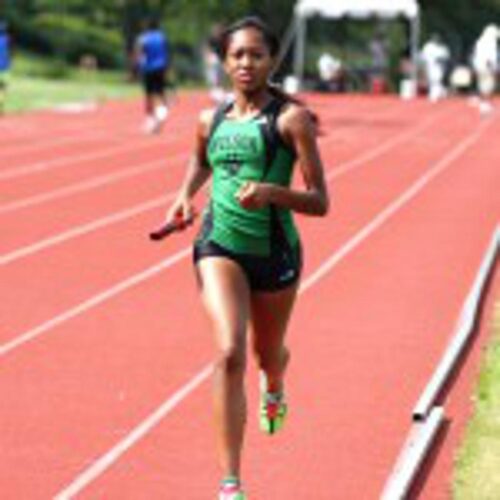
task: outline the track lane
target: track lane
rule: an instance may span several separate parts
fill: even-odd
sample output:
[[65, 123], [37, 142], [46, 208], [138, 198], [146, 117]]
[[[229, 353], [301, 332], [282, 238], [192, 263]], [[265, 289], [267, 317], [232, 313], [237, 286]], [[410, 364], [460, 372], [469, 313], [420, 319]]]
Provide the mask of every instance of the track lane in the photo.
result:
[[[89, 235], [82, 241], [78, 242], [79, 259], [75, 260], [73, 253], [67, 249], [70, 241], [61, 246], [52, 248], [48, 255], [43, 252], [33, 256], [21, 266], [17, 266], [15, 262], [0, 272], [6, 278], [6, 282], [19, 283], [33, 282], [30, 276], [44, 276], [43, 272], [51, 273], [52, 269], [57, 268], [61, 271], [51, 278], [46, 277], [40, 278], [21, 294], [5, 300], [0, 306], [0, 312], [16, 308], [25, 312], [9, 319], [4, 331], [16, 331], [34, 328], [37, 322], [43, 317], [50, 318], [74, 304], [82, 302], [92, 289], [96, 291], [110, 286], [113, 278], [117, 281], [125, 278], [124, 269], [130, 269], [129, 261], [134, 269], [127, 274], [136, 272], [153, 263], [150, 257], [154, 255], [159, 256], [159, 247], [152, 249], [147, 247], [151, 245], [145, 238], [140, 240], [141, 229], [153, 226], [154, 222], [144, 222], [144, 220], [154, 220], [151, 214], [141, 214], [125, 230], [124, 223], [106, 229], [105, 238], [99, 233]], [[393, 191], [372, 188], [373, 200], [348, 209], [354, 216], [345, 227], [346, 233], [341, 227], [337, 229], [339, 238], [346, 238], [361, 224], [370, 219], [372, 213], [393, 196], [397, 189], [419, 173], [425, 163], [408, 162], [409, 168], [401, 169], [399, 163], [392, 160], [387, 152], [383, 157], [364, 166], [364, 170], [354, 171], [345, 178], [339, 178], [334, 181], [346, 183], [356, 190], [356, 186], [373, 186], [373, 169], [378, 177], [377, 183], [381, 186], [395, 175], [399, 176], [398, 184], [394, 184]], [[429, 161], [450, 145], [445, 141], [438, 141], [432, 150], [425, 141], [425, 146]], [[109, 266], [109, 260], [112, 256], [127, 254], [129, 258]], [[409, 156], [423, 147], [418, 141], [414, 141], [413, 149], [406, 145]], [[318, 224], [314, 219], [305, 219], [304, 224]], [[182, 243], [182, 238], [175, 238], [168, 243]], [[39, 296], [48, 296], [51, 300], [37, 301]], [[65, 289], [63, 294], [54, 294], [53, 290]], [[85, 279], [81, 277], [82, 268], [86, 270]], [[463, 134], [463, 130], [459, 129], [457, 133], [460, 138]], [[64, 283], [74, 283], [71, 288], [66, 287]], [[425, 135], [433, 135], [433, 131], [426, 131]], [[146, 256], [146, 261], [141, 260], [141, 256]], [[5, 341], [5, 333], [0, 336]]]
[[[193, 107], [191, 101], [182, 103], [182, 107], [172, 114], [166, 125], [165, 136], [145, 137], [140, 135], [118, 146], [113, 139], [110, 149], [101, 148], [93, 152], [89, 152], [89, 148], [80, 147], [81, 153], [61, 157], [53, 151], [49, 151], [50, 156], [45, 160], [39, 158], [34, 162], [0, 171], [0, 181], [3, 185], [2, 194], [2, 201], [11, 201], [18, 200], [22, 195], [39, 194], [50, 189], [57, 189], [70, 180], [88, 180], [91, 174], [116, 172], [131, 165], [135, 167], [138, 163], [167, 158], [172, 150], [187, 150], [192, 141], [192, 137], [198, 108]], [[383, 108], [379, 116], [390, 115], [398, 108], [394, 105], [388, 109]], [[374, 113], [369, 108], [364, 112], [368, 118]], [[32, 175], [49, 172], [49, 175]], [[77, 151], [77, 147], [73, 146], [73, 151]], [[117, 163], [121, 166], [116, 168]]]
[[[250, 493], [256, 498], [311, 498], [311, 491], [317, 499], [343, 498], [377, 498], [406, 432], [413, 403], [428, 375], [428, 369], [439, 358], [467, 290], [473, 279], [495, 220], [494, 210], [499, 208], [491, 181], [499, 178], [491, 164], [481, 179], [470, 165], [475, 154], [471, 152], [441, 175], [370, 239], [370, 243], [359, 248], [309, 294], [301, 298], [291, 332], [294, 355], [290, 376], [290, 391], [295, 422], [285, 435], [271, 439], [257, 435], [253, 415], [256, 411], [256, 375], [252, 377], [248, 445], [245, 470]], [[132, 498], [138, 491], [146, 497], [168, 498], [181, 488], [184, 498], [199, 498], [215, 488], [211, 437], [205, 412], [209, 401], [206, 391], [198, 391], [171, 415], [98, 481], [83, 492], [83, 498], [114, 497]], [[466, 218], [457, 193], [475, 181], [480, 181], [468, 197], [473, 207]], [[181, 481], [178, 476], [187, 469], [200, 471], [196, 481]], [[477, 216], [485, 212], [489, 214], [487, 223], [477, 224]], [[429, 221], [429, 212], [441, 214], [439, 218]], [[314, 340], [305, 337], [305, 332], [315, 332]], [[464, 227], [471, 237], [463, 243]], [[449, 224], [450, 216], [462, 223]], [[384, 269], [373, 279], [374, 269]]]
[[[64, 115], [52, 113], [47, 114], [46, 119], [41, 123], [36, 114], [22, 117], [23, 128], [20, 123], [20, 117], [6, 116], [3, 121], [4, 129], [8, 128], [8, 124], [12, 122], [12, 129], [18, 128], [22, 133], [16, 142], [14, 137], [0, 138], [0, 161], [5, 169], [7, 164], [2, 163], [10, 159], [13, 164], [16, 156], [24, 157], [26, 153], [31, 153], [32, 157], [26, 156], [25, 161], [29, 162], [33, 156], [53, 158], [52, 150], [65, 144], [72, 144], [78, 147], [78, 140], [92, 140], [93, 135], [98, 142], [106, 138], [112, 142], [119, 138], [134, 136], [143, 136], [140, 126], [143, 119], [142, 103], [138, 100], [126, 103], [118, 102], [102, 106], [90, 113], [73, 114]], [[174, 121], [186, 125], [194, 117], [193, 110], [213, 105], [204, 92], [183, 92], [172, 106], [168, 121]], [[340, 111], [339, 118], [346, 117], [348, 111], [355, 109], [369, 115], [374, 110], [381, 110], [388, 106], [383, 99], [373, 101], [368, 107], [366, 103], [353, 104], [341, 99], [336, 106], [336, 112]], [[316, 96], [315, 101], [322, 102]], [[24, 129], [29, 130], [29, 134], [25, 133]]]
[[[165, 160], [165, 176], [160, 170], [162, 165], [161, 161], [151, 164], [147, 167], [135, 167], [129, 171], [125, 170], [116, 174], [104, 175], [79, 184], [9, 203], [0, 204], [0, 216], [13, 214], [10, 220], [14, 229], [9, 230], [8, 219], [6, 225], [6, 236], [3, 240], [4, 244], [2, 260], [10, 258], [6, 253], [15, 254], [23, 253], [21, 245], [29, 245], [28, 241], [43, 239], [58, 239], [54, 233], [49, 237], [45, 235], [47, 228], [54, 227], [54, 229], [69, 226], [74, 230], [82, 209], [73, 210], [73, 201], [80, 201], [88, 221], [87, 207], [91, 207], [90, 213], [94, 210], [101, 209], [103, 203], [117, 199], [119, 195], [105, 196], [99, 191], [85, 195], [85, 191], [91, 191], [95, 188], [109, 190], [114, 181], [127, 181], [129, 185], [135, 182], [134, 177], [144, 175], [152, 180], [148, 184], [144, 178], [141, 187], [153, 186], [158, 195], [160, 186], [167, 190], [169, 185], [173, 188], [177, 187], [183, 174], [184, 168], [175, 168], [186, 164], [182, 153], [170, 156], [168, 164]], [[381, 142], [377, 134], [369, 134], [370, 140], [365, 144], [351, 142], [348, 147], [339, 145], [335, 135], [327, 135], [321, 139], [322, 148], [326, 156], [335, 154], [334, 170], [328, 176], [336, 176], [358, 167], [364, 161], [383, 153], [431, 124], [433, 119], [440, 118], [440, 113], [424, 120], [407, 131], [393, 135]], [[38, 223], [33, 225], [29, 217], [18, 218], [14, 211], [35, 208], [42, 203], [42, 208], [34, 213]], [[127, 183], [123, 186], [115, 186], [121, 189], [125, 188], [128, 194], [137, 195], [134, 189], [127, 188]], [[51, 205], [43, 206], [44, 201], [50, 202], [62, 200], [59, 207]], [[161, 179], [154, 181], [153, 177], [156, 170], [158, 176], [162, 175]], [[71, 200], [63, 200], [72, 194], [76, 196]], [[98, 203], [93, 201], [93, 196], [99, 197]], [[54, 217], [54, 213], [62, 214], [62, 217]], [[360, 157], [357, 153], [361, 150], [365, 151]], [[77, 222], [69, 224], [76, 216]], [[336, 164], [340, 169], [337, 173]], [[353, 159], [353, 151], [356, 155]]]
[[[34, 152], [56, 145], [64, 138], [69, 139], [75, 139], [82, 135], [89, 137], [93, 133], [99, 136], [103, 133], [107, 134], [110, 138], [124, 133], [128, 135], [131, 131], [135, 136], [139, 131], [144, 117], [142, 100], [135, 98], [127, 100], [111, 101], [99, 104], [94, 110], [77, 113], [68, 113], [51, 110], [26, 114], [18, 114], [4, 116], [0, 125], [0, 144], [1, 148], [0, 159], [3, 151], [8, 154], [30, 150]], [[185, 91], [172, 107], [172, 115], [176, 115], [179, 101], [188, 100], [193, 107], [206, 106], [210, 101], [205, 93]]]
[[[147, 484], [149, 485], [145, 490], [138, 490], [140, 491], [144, 491], [149, 492], [150, 490], [148, 488], [154, 485], [155, 489], [152, 491], [158, 491], [162, 490], [163, 486], [162, 482], [159, 483], [165, 475], [169, 477], [167, 480], [167, 484], [173, 483], [178, 485], [180, 483], [175, 483], [177, 475], [165, 473], [164, 467], [159, 465], [163, 460], [164, 456], [163, 456], [161, 451], [158, 453], [158, 444], [154, 441], [155, 445], [150, 443], [150, 450], [156, 450], [156, 455], [149, 456], [149, 458], [144, 463], [149, 465], [152, 467], [144, 471], [142, 469], [143, 465], [141, 462], [137, 468], [131, 467], [130, 464], [126, 465], [124, 469], [122, 469], [119, 466], [118, 469], [127, 471], [130, 476], [131, 471], [139, 471], [144, 472], [145, 477], [147, 477], [151, 481]], [[34, 350], [42, 349], [42, 351], [39, 351], [38, 353], [42, 360], [44, 359], [50, 359], [50, 355], [48, 353], [48, 347], [47, 343], [51, 344], [53, 341], [47, 338], [39, 347], [37, 346]], [[179, 431], [179, 427], [183, 428], [187, 431], [189, 431], [191, 427], [186, 427], [186, 422], [184, 413], [183, 412], [184, 419], [178, 422], [179, 426], [175, 427], [178, 424], [173, 424], [175, 428]], [[209, 456], [210, 452], [208, 451], [206, 447], [200, 449], [201, 453], [196, 455], [202, 455], [203, 460], [206, 458], [211, 461], [211, 456]], [[204, 483], [197, 485], [198, 491], [201, 491], [202, 486], [205, 492], [212, 490], [212, 485], [208, 485]], [[74, 355], [74, 347], [71, 343], [66, 352], [71, 353], [67, 356], [70, 358]], [[196, 442], [202, 444], [207, 442], [204, 436], [200, 437], [196, 437]], [[268, 459], [276, 453], [271, 450], [267, 450], [268, 453], [263, 455]], [[196, 422], [191, 429], [194, 433], [201, 427]], [[313, 238], [310, 232], [304, 236], [306, 240], [313, 241]], [[335, 235], [333, 234], [333, 230], [335, 227], [334, 225], [332, 228], [332, 240], [328, 239], [330, 243], [335, 241]], [[365, 193], [361, 192], [359, 195], [360, 203], [364, 199]], [[85, 352], [79, 354], [85, 359], [82, 359], [78, 362], [83, 363], [87, 361], [84, 357]], [[336, 189], [336, 194], [340, 195], [342, 191], [341, 186], [338, 186], [338, 189]], [[189, 457], [180, 459], [181, 463], [186, 463], [182, 460], [190, 460], [191, 455], [187, 455]], [[78, 369], [74, 369], [74, 377], [76, 378], [79, 371]], [[208, 474], [203, 474], [203, 477], [209, 480], [211, 476]], [[65, 434], [70, 443], [71, 441], [71, 434]], [[159, 293], [164, 296], [165, 289], [160, 289]], [[167, 457], [170, 456], [171, 460], [173, 457], [168, 453], [171, 453], [173, 449], [170, 449], [170, 452], [167, 451]], [[138, 489], [130, 490], [132, 496], [134, 493], [137, 493]], [[103, 321], [96, 321], [95, 324], [98, 325], [103, 324]], [[27, 350], [26, 352], [27, 353], [23, 352], [22, 356], [25, 356], [31, 350]], [[47, 378], [49, 382], [54, 374], [53, 373]], [[209, 471], [214, 469], [212, 465], [212, 469], [208, 468], [204, 469]], [[105, 317], [109, 323], [109, 316], [105, 316]], [[104, 486], [109, 493], [109, 484], [108, 487]], [[205, 408], [206, 411], [206, 406], [201, 405], [200, 408]], [[182, 281], [177, 281], [176, 279], [175, 283], [182, 283]], [[176, 463], [180, 462], [179, 461], [179, 457], [177, 457]], [[68, 395], [71, 399], [70, 393], [72, 392], [68, 391]], [[180, 435], [190, 434], [189, 432], [184, 433]], [[135, 305], [140, 306], [137, 302], [132, 309], [134, 309]], [[259, 486], [255, 484], [254, 488], [258, 488]], [[132, 474], [136, 479], [137, 478], [136, 474]], [[104, 366], [98, 368], [104, 370]], [[66, 428], [62, 432], [67, 433]], [[41, 449], [45, 449], [41, 443], [41, 445]], [[340, 211], [341, 207], [339, 207], [339, 213], [343, 213]], [[283, 482], [289, 483], [290, 481], [288, 480]], [[122, 482], [122, 493], [124, 487]], [[198, 408], [198, 405], [196, 403], [195, 408]], [[39, 487], [44, 487], [41, 483]], [[130, 304], [127, 308], [131, 309]], [[124, 498], [123, 497], [120, 493], [120, 498]], [[160, 310], [155, 308], [154, 308], [155, 311]], [[197, 337], [195, 341], [199, 341]], [[47, 381], [48, 386], [51, 384], [48, 382]], [[211, 446], [211, 442], [207, 443]], [[302, 491], [299, 487], [298, 491]], [[194, 498], [200, 498], [199, 497], [192, 497]], [[113, 317], [117, 317], [114, 314]], [[47, 348], [47, 351], [43, 350]], [[75, 381], [76, 384], [79, 381]], [[189, 408], [193, 408], [190, 405]], [[95, 431], [91, 431], [91, 435], [92, 433]], [[295, 440], [294, 443], [298, 443]], [[57, 460], [56, 463], [60, 463]], [[55, 466], [54, 469], [58, 469]], [[101, 483], [101, 489], [103, 486]], [[134, 488], [138, 488], [135, 485]], [[381, 183], [383, 181], [380, 179]], [[348, 201], [346, 197], [346, 202]], [[348, 203], [345, 204], [348, 206]], [[82, 406], [85, 408], [85, 405]], [[54, 472], [57, 474], [57, 471]], [[130, 480], [130, 477], [127, 479]], [[128, 299], [126, 302], [128, 303]], [[61, 337], [65, 337], [64, 335]], [[89, 343], [90, 345], [90, 338]], [[169, 422], [170, 425], [170, 419]], [[109, 435], [106, 436], [109, 437]], [[313, 453], [313, 451], [310, 452]], [[157, 454], [160, 453], [160, 455]], [[192, 345], [194, 344], [189, 344]], [[303, 381], [306, 382], [308, 381]], [[102, 398], [105, 399], [107, 398]], [[163, 425], [162, 428], [163, 430]], [[36, 469], [31, 469], [34, 470]], [[213, 480], [213, 475], [212, 478]], [[306, 498], [308, 497], [303, 497]]]
[[113, 115], [119, 120], [131, 115], [139, 117], [141, 112], [137, 103], [137, 99], [120, 101], [112, 101], [100, 104], [92, 110], [79, 113], [66, 113], [48, 110], [26, 113], [13, 114], [4, 116], [0, 125], [0, 145], [6, 154], [27, 149], [35, 150], [39, 147], [43, 149], [45, 144], [58, 143], [61, 137], [75, 137], [82, 133], [86, 134], [91, 129], [101, 127], [110, 121], [108, 115]]

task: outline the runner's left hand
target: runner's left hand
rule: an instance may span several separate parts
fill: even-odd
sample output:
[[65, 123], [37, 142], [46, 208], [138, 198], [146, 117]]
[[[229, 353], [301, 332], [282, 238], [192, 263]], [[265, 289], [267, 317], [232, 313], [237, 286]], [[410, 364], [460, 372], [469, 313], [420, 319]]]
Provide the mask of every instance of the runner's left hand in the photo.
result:
[[235, 195], [237, 200], [243, 208], [251, 210], [261, 208], [269, 204], [269, 184], [247, 181], [240, 188]]

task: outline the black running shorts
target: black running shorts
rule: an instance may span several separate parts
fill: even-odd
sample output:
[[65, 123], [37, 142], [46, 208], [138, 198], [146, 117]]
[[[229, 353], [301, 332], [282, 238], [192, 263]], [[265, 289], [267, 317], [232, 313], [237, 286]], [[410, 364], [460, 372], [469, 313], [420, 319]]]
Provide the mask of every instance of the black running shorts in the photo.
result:
[[146, 94], [162, 94], [166, 86], [166, 82], [165, 69], [160, 69], [162, 70], [148, 72], [144, 73], [143, 78], [143, 83]]
[[193, 259], [195, 264], [200, 260], [206, 257], [221, 257], [229, 259], [237, 263], [243, 270], [247, 278], [252, 291], [272, 292], [284, 289], [292, 285], [298, 281], [300, 277], [302, 266], [302, 255], [300, 243], [293, 248], [288, 245], [282, 245], [274, 249], [270, 256], [258, 256], [233, 252], [208, 239], [207, 241], [197, 241], [194, 246], [193, 251]]

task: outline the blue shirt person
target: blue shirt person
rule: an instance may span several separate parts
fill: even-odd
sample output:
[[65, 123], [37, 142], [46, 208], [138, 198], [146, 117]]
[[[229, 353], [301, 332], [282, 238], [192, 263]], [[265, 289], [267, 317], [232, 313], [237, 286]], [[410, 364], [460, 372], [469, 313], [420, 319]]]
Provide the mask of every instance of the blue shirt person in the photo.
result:
[[161, 128], [168, 114], [168, 106], [165, 91], [167, 84], [167, 72], [170, 66], [170, 47], [168, 39], [166, 35], [160, 28], [156, 21], [151, 21], [147, 29], [138, 36], [135, 49], [136, 57], [136, 62], [141, 75], [145, 98], [145, 109], [147, 117], [145, 127], [145, 131], [149, 133], [158, 132]]
[[9, 38], [5, 24], [0, 22], [0, 71], [7, 71], [10, 66], [10, 43]]
[[6, 25], [0, 21], [0, 114], [3, 113], [5, 102], [5, 96], [6, 92], [7, 82], [6, 74], [9, 69], [11, 64], [10, 51], [10, 41], [9, 36], [7, 32]]
[[148, 30], [139, 36], [138, 44], [140, 49], [139, 67], [142, 74], [161, 70], [164, 71], [168, 68], [170, 56], [169, 42], [165, 34], [159, 29], [153, 29]]

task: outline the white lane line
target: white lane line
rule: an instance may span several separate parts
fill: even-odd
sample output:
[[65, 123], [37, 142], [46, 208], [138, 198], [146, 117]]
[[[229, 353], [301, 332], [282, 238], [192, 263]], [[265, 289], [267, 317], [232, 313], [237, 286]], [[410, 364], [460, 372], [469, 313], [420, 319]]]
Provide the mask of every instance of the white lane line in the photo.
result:
[[[19, 199], [0, 205], [0, 215], [8, 213], [13, 211], [27, 208], [75, 194], [84, 191], [89, 190], [113, 183], [154, 170], [166, 165], [167, 159], [158, 161], [140, 164], [128, 169], [106, 175], [95, 177], [89, 179], [78, 183], [70, 184], [54, 190], [45, 192], [25, 198]], [[182, 153], [169, 158], [167, 163], [172, 163], [187, 158], [186, 153]], [[379, 148], [381, 152], [399, 141], [394, 138], [386, 142], [390, 144], [384, 148], [384, 144]], [[330, 137], [324, 140], [324, 144], [330, 142], [335, 137]], [[375, 152], [371, 154], [365, 155], [369, 158], [380, 153]], [[355, 160], [356, 163], [364, 160]]]
[[[44, 239], [36, 243], [22, 247], [0, 256], [0, 266], [9, 264], [21, 258], [26, 257], [42, 250], [63, 242], [67, 241], [72, 238], [77, 237], [118, 222], [148, 210], [158, 207], [160, 198], [156, 198], [134, 207], [128, 210], [119, 212], [111, 216], [99, 219], [93, 222]], [[405, 132], [383, 143], [377, 148], [368, 152], [360, 157], [338, 165], [339, 166], [327, 174], [326, 178], [327, 182], [344, 174], [365, 162], [383, 153], [399, 143], [414, 135], [419, 133], [438, 118], [443, 112], [434, 115], [410, 131]], [[174, 195], [170, 194], [168, 200]]]
[[[98, 132], [92, 130], [87, 133], [81, 133], [71, 134], [64, 133], [64, 137], [50, 140], [39, 140], [33, 141], [28, 144], [15, 145], [8, 148], [3, 148], [0, 152], [0, 159], [3, 161], [8, 161], [9, 157], [19, 154], [24, 154], [27, 152], [32, 152], [40, 149], [51, 148], [59, 146], [77, 143], [81, 141], [84, 142], [96, 140], [110, 140], [114, 142], [118, 140], [117, 136], [113, 137], [108, 131]], [[48, 137], [53, 138], [53, 133]]]
[[0, 171], [0, 181], [13, 179], [39, 172], [65, 167], [74, 163], [91, 161], [108, 157], [128, 153], [133, 153], [138, 151], [163, 147], [173, 142], [180, 137], [178, 133], [171, 131], [167, 138], [153, 138], [149, 141], [143, 142], [144, 138], [136, 139], [135, 137], [133, 141], [127, 141], [126, 146], [122, 145], [108, 148], [102, 148], [95, 152], [46, 160], [12, 168]]
[[4, 356], [16, 349], [42, 335], [53, 328], [70, 320], [90, 310], [114, 297], [119, 294], [143, 282], [177, 263], [191, 253], [191, 247], [187, 247], [168, 258], [122, 281], [73, 307], [45, 322], [33, 328], [5, 343], [0, 345], [0, 356]]
[[158, 207], [164, 206], [164, 204], [174, 198], [175, 193], [171, 193], [164, 196], [152, 199], [140, 204], [127, 209], [93, 221], [47, 238], [40, 240], [33, 244], [22, 247], [0, 256], [0, 266], [6, 265], [45, 249], [83, 235], [122, 221]]
[[31, 142], [11, 146], [3, 148], [0, 152], [0, 159], [28, 152], [82, 142], [108, 140], [111, 142], [118, 142], [122, 141], [126, 138], [136, 138], [140, 133], [139, 128], [135, 125], [126, 124], [119, 127], [114, 126], [111, 130], [101, 123], [88, 123], [77, 128], [51, 131], [46, 136], [31, 138]]
[[[94, 462], [80, 474], [67, 486], [55, 496], [55, 500], [69, 500], [73, 498], [114, 464], [126, 452], [155, 427], [166, 415], [170, 413], [199, 386], [210, 376], [212, 364], [208, 364], [162, 404], [147, 418], [132, 430], [127, 436]], [[435, 177], [440, 173], [479, 139], [487, 126], [482, 125], [479, 129], [463, 141], [433, 166], [394, 201], [381, 212], [368, 224], [329, 258], [314, 272], [303, 281], [298, 294], [304, 293], [317, 283], [363, 241], [414, 197]]]
[[429, 117], [417, 126], [408, 131], [406, 131], [388, 140], [383, 142], [377, 147], [358, 157], [338, 165], [339, 166], [327, 173], [326, 178], [328, 182], [342, 175], [357, 166], [385, 153], [395, 146], [419, 134], [443, 115], [447, 114], [448, 110], [443, 110]]
[[89, 223], [78, 226], [71, 229], [43, 239], [36, 242], [19, 248], [1, 255], [0, 256], [0, 266], [4, 266], [33, 254], [69, 240], [89, 233], [122, 221], [163, 205], [167, 201], [173, 199], [175, 193], [169, 193], [168, 195], [152, 199], [128, 209], [120, 211], [108, 216], [97, 219]]
[[[85, 226], [79, 227], [35, 244], [10, 253], [0, 257], [0, 265], [4, 265], [40, 250], [56, 244], [89, 231], [94, 230], [99, 227], [105, 226], [117, 220], [121, 220], [146, 210], [162, 205], [166, 200], [166, 198], [157, 198], [157, 199], [133, 208], [133, 209], [117, 214], [107, 218], [101, 219]], [[6, 344], [8, 348], [0, 345], [0, 356], [9, 352], [15, 347], [18, 347], [15, 340]], [[20, 338], [31, 339], [33, 331], [38, 332], [38, 328], [40, 328], [47, 324], [52, 324], [51, 320], [38, 327], [20, 336]], [[174, 195], [173, 193], [168, 197], [172, 198]], [[35, 336], [40, 335], [37, 332]], [[94, 300], [91, 297], [90, 301]], [[63, 312], [62, 316], [66, 315]], [[44, 326], [43, 331], [46, 331]]]
[[483, 122], [476, 131], [464, 139], [454, 148], [440, 160], [436, 163], [395, 200], [383, 210], [368, 224], [344, 245], [339, 251], [334, 254], [326, 261], [311, 275], [303, 283], [303, 287], [308, 288], [311, 286], [329, 271], [349, 253], [358, 246], [369, 236], [420, 192], [430, 181], [443, 171], [458, 158], [480, 138], [486, 129], [491, 125], [491, 122]]
[[[16, 200], [0, 205], [0, 215], [26, 208], [65, 197], [84, 191], [89, 190], [113, 183], [154, 170], [166, 165], [167, 161], [165, 160], [158, 161], [140, 164], [131, 168], [112, 173], [108, 175], [94, 177], [78, 183], [70, 184], [54, 190], [45, 192], [32, 196]], [[362, 158], [354, 160], [355, 164], [362, 162], [365, 158], [369, 159], [383, 151], [391, 147], [398, 142], [399, 136], [385, 142], [373, 152], [363, 156]], [[180, 161], [187, 157], [185, 152], [168, 158], [168, 163]], [[327, 143], [334, 139], [334, 137], [329, 137], [323, 141]], [[401, 134], [401, 138], [405, 139], [408, 134]]]
[[123, 440], [118, 443], [83, 473], [76, 478], [69, 486], [55, 496], [53, 500], [68, 500], [76, 495], [97, 477], [114, 464], [117, 460], [155, 427], [200, 385], [209, 377], [213, 369], [212, 363], [207, 365], [171, 396], [143, 421], [128, 434]]
[[[176, 138], [180, 136], [180, 132], [187, 127], [178, 127], [189, 123], [190, 119], [185, 119], [176, 124], [175, 133], [170, 132], [166, 139], [151, 141], [145, 144], [137, 144], [134, 146], [125, 146], [121, 145], [113, 148], [101, 149], [95, 153], [47, 160], [28, 164], [1, 171], [0, 172], [0, 181], [11, 179], [47, 170], [63, 167], [72, 163], [97, 159], [128, 151], [140, 150], [155, 145], [165, 145], [172, 142]], [[390, 108], [389, 113], [386, 109], [383, 113], [373, 113], [377, 116], [383, 116], [392, 114], [393, 109], [400, 109], [399, 105]]]
[[[88, 123], [83, 126], [75, 128], [51, 131], [46, 137], [35, 137], [36, 141], [34, 144], [32, 138], [33, 132], [29, 139], [31, 142], [26, 144], [27, 137], [24, 143], [19, 145], [15, 145], [8, 148], [2, 148], [0, 152], [0, 160], [4, 155], [8, 157], [17, 154], [23, 154], [29, 151], [41, 149], [79, 142], [98, 141], [106, 139], [113, 143], [118, 142], [122, 142], [128, 139], [141, 139], [148, 140], [139, 129], [137, 125], [134, 126], [129, 124], [118, 128], [114, 124], [112, 129], [109, 129], [109, 123]], [[176, 130], [178, 131], [180, 126], [184, 127], [190, 123], [191, 119], [187, 118], [178, 119], [174, 117]], [[64, 137], [53, 140], [54, 135]], [[115, 120], [121, 120], [125, 117], [119, 116]]]
[[107, 175], [97, 176], [81, 182], [68, 185], [54, 190], [6, 203], [0, 206], [0, 215], [22, 209], [32, 207], [47, 202], [52, 201], [114, 183], [153, 171], [168, 167], [172, 163], [182, 159], [186, 154], [180, 154], [170, 158], [141, 164], [128, 169], [120, 170]]

